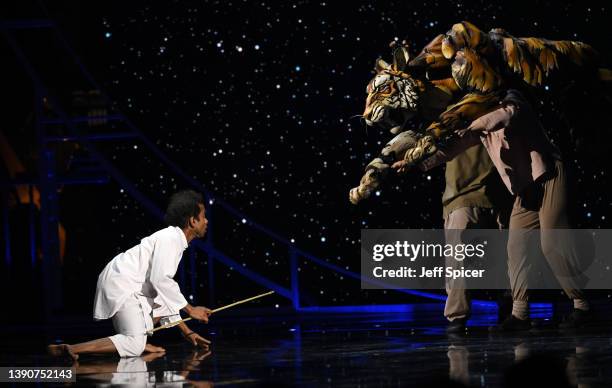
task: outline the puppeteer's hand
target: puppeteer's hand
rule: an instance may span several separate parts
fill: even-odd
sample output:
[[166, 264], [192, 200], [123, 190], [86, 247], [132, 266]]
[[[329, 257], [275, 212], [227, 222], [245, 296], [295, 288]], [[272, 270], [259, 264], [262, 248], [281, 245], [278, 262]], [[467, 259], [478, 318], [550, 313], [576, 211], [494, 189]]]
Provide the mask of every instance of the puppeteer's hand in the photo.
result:
[[396, 162], [391, 166], [398, 174], [400, 174], [405, 173], [410, 170], [413, 165], [408, 163], [406, 160], [401, 160]]
[[471, 131], [467, 128], [465, 128], [463, 129], [457, 130], [456, 133], [459, 137], [463, 137], [468, 133]]
[[192, 332], [183, 336], [186, 337], [184, 338], [194, 346], [197, 346], [201, 348], [208, 348], [211, 343], [211, 341], [201, 336], [197, 333], [196, 332]]
[[471, 125], [465, 125], [464, 128], [455, 131], [455, 132], [459, 137], [463, 137], [471, 133], [482, 135], [482, 131], [481, 129], [477, 129]]
[[194, 319], [208, 323], [208, 318], [211, 314], [213, 312], [209, 309], [205, 307], [201, 306], [195, 306], [188, 312], [189, 316]]

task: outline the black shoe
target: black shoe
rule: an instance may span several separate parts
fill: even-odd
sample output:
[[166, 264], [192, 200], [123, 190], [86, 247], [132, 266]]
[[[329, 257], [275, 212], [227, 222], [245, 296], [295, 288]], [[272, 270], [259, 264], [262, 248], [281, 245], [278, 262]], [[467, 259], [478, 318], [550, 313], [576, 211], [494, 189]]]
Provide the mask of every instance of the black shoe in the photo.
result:
[[463, 333], [466, 331], [467, 322], [467, 318], [458, 318], [451, 321], [449, 322], [446, 328], [446, 333], [450, 334]]
[[526, 331], [531, 329], [531, 323], [530, 319], [521, 320], [517, 318], [512, 315], [505, 319], [502, 323], [496, 326], [491, 327], [489, 331], [498, 332], [509, 332], [522, 331]]
[[574, 309], [559, 325], [559, 329], [574, 329], [583, 327], [588, 325], [593, 322], [593, 313], [589, 310]]
[[499, 295], [497, 302], [498, 308], [498, 322], [502, 322], [511, 315], [512, 311], [513, 304], [512, 295], [510, 291], [506, 290], [503, 294]]

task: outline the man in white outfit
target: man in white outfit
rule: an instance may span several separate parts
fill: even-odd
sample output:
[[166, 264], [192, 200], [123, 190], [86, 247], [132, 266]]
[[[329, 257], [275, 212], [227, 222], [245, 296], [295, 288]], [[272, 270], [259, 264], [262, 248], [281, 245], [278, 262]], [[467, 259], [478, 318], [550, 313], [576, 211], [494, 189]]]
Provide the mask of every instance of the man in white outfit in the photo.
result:
[[[202, 195], [187, 189], [171, 196], [165, 219], [169, 226], [141, 240], [140, 244], [118, 255], [108, 263], [99, 276], [94, 303], [94, 320], [112, 319], [117, 334], [112, 336], [72, 345], [67, 344], [49, 345], [48, 350], [50, 354], [57, 356], [69, 356], [76, 360], [81, 353], [117, 353], [122, 357], [138, 357], [144, 352], [164, 352], [163, 348], [147, 344], [147, 332], [153, 328], [154, 322], [173, 322], [181, 319], [180, 312], [182, 310], [194, 319], [207, 322], [211, 311], [206, 307], [190, 305], [181, 293], [178, 284], [173, 280], [182, 256], [190, 241], [204, 236], [208, 227]], [[185, 322], [177, 325], [185, 338], [194, 345], [207, 347], [210, 342], [188, 328]]]

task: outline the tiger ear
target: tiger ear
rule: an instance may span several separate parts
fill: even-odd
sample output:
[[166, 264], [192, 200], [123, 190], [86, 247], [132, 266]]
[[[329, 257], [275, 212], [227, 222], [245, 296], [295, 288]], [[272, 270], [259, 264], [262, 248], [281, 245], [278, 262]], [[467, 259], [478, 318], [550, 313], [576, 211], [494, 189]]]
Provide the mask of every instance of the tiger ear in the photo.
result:
[[381, 58], [378, 58], [375, 63], [375, 70], [377, 74], [379, 74], [391, 68], [391, 65], [390, 65]]
[[404, 44], [393, 51], [393, 70], [400, 71], [404, 71], [410, 59], [410, 56], [408, 51], [408, 47]]

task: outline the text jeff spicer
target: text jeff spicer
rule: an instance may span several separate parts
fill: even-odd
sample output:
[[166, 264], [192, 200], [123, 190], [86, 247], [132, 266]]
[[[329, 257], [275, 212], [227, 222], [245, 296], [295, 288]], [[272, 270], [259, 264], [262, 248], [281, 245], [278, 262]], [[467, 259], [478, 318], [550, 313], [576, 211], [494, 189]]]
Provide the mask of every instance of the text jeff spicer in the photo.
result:
[[466, 269], [462, 267], [459, 270], [451, 267], [440, 267], [442, 266], [429, 269], [422, 267], [420, 273], [414, 268], [402, 267], [392, 270], [388, 269], [384, 269], [381, 267], [374, 267], [373, 272], [374, 276], [378, 278], [439, 278], [443, 277], [455, 279], [462, 278], [482, 278], [485, 271], [484, 269]]

